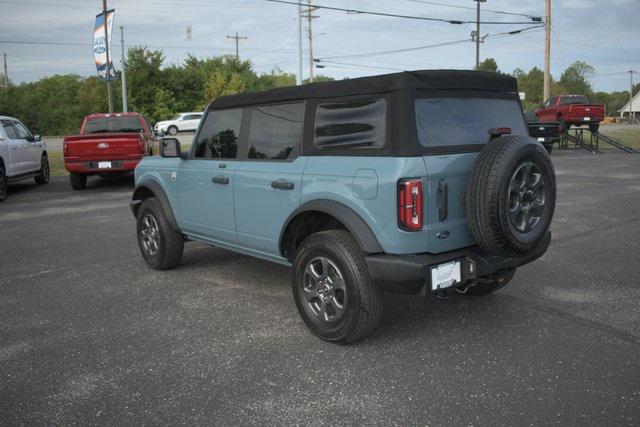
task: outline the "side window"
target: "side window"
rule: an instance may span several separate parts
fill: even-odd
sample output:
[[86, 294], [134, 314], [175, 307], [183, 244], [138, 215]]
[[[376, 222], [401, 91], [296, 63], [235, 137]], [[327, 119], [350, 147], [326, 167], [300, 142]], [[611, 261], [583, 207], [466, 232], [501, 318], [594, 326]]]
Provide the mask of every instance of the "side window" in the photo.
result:
[[12, 121], [6, 120], [2, 120], [1, 122], [5, 133], [8, 139], [18, 139], [17, 135], [11, 122]]
[[302, 128], [304, 108], [304, 103], [285, 104], [256, 107], [251, 109], [251, 117], [248, 141], [249, 150], [248, 159], [286, 159], [299, 143], [302, 137]]
[[193, 153], [193, 157], [198, 158], [212, 159], [219, 158], [232, 159], [237, 157], [238, 142], [243, 113], [243, 109], [231, 109], [229, 110], [211, 111], [207, 116], [199, 134], [196, 139]]
[[184, 116], [183, 120], [200, 120], [202, 117], [202, 115], [196, 114], [192, 114], [194, 115], [190, 115]]
[[348, 148], [352, 149], [367, 148], [378, 148], [384, 146], [386, 133], [386, 117], [387, 103], [385, 99], [368, 99], [343, 102], [319, 104], [316, 111], [314, 135], [314, 145], [320, 149], [335, 148]]
[[28, 139], [32, 137], [31, 133], [19, 122], [13, 121], [13, 126], [17, 135], [18, 140], [19, 139]]

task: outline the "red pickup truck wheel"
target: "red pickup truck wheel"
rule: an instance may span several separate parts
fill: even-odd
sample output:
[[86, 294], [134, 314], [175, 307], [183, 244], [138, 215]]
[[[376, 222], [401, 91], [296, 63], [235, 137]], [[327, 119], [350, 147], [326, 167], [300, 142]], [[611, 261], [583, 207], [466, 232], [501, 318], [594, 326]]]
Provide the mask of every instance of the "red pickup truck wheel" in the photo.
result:
[[71, 187], [75, 190], [84, 190], [86, 187], [87, 180], [87, 176], [82, 174], [75, 173], [71, 172], [73, 173], [70, 173], [70, 181]]

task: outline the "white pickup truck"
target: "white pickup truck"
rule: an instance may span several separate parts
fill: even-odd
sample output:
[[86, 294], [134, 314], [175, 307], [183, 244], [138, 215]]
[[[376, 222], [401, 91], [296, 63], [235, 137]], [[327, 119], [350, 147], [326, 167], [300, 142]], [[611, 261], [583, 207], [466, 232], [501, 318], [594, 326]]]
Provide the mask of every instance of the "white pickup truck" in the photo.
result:
[[38, 135], [34, 136], [20, 121], [12, 117], [0, 116], [0, 202], [4, 200], [6, 196], [7, 184], [30, 178], [35, 178], [35, 182], [40, 185], [48, 183], [50, 170], [47, 156], [46, 147]]

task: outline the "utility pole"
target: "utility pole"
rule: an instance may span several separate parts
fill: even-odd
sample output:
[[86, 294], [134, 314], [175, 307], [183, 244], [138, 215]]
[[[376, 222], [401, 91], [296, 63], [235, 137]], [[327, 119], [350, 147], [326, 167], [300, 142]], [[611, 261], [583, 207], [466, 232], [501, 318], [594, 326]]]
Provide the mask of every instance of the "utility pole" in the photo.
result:
[[298, 62], [297, 85], [301, 85], [303, 80], [302, 76], [303, 64], [302, 41], [302, 5], [301, 1], [298, 1], [297, 25], [298, 25], [297, 37], [298, 47]]
[[111, 69], [110, 65], [109, 42], [108, 34], [107, 15], [107, 0], [103, 0], [104, 30], [105, 37], [106, 59], [106, 74], [108, 93], [108, 99], [109, 113], [113, 113], [113, 101], [112, 92]]
[[482, 2], [486, 2], [486, 0], [474, 0], [477, 4], [477, 9], [476, 32], [475, 36], [476, 48], [476, 71], [479, 67], [480, 63], [480, 44], [481, 40], [480, 31], [480, 13], [481, 7], [480, 7]]
[[314, 81], [314, 71], [313, 43], [312, 20], [320, 17], [312, 14], [318, 7], [311, 7], [311, 0], [307, 0], [308, 2], [308, 7], [303, 14], [307, 19], [308, 25], [308, 34], [309, 56], [309, 81], [312, 82]]
[[551, 39], [551, 31], [552, 27], [551, 16], [551, 0], [545, 0], [545, 46], [544, 69], [543, 97], [543, 102], [550, 98], [550, 85], [551, 81], [550, 72], [550, 61]]
[[[633, 112], [632, 103], [633, 105], [633, 74], [636, 72], [633, 70], [629, 70], [630, 78], [629, 102], [629, 122], [630, 124], [634, 122], [635, 122], [635, 115]], [[633, 114], [633, 118], [632, 120], [632, 116]]]
[[239, 64], [240, 59], [239, 54], [239, 41], [241, 40], [245, 40], [248, 38], [245, 36], [239, 36], [237, 31], [235, 34], [235, 36], [231, 36], [227, 35], [226, 37], [229, 39], [233, 39], [235, 40], [236, 50], [236, 60]]
[[3, 77], [4, 83], [4, 89], [5, 91], [8, 90], [9, 84], [8, 73], [7, 58], [7, 54], [5, 53], [3, 53], [3, 61], [4, 79]]
[[128, 109], [128, 105], [126, 84], [125, 55], [124, 35], [123, 26], [120, 26], [121, 38], [121, 65], [122, 63], [121, 72], [122, 99], [122, 111], [127, 113]]

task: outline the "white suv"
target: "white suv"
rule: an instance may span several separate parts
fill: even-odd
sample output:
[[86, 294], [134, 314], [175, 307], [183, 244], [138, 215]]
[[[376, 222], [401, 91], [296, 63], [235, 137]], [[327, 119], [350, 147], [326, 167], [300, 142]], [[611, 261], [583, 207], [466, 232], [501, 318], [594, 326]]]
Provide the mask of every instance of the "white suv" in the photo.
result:
[[190, 112], [188, 113], [181, 113], [171, 120], [157, 122], [154, 128], [154, 130], [157, 135], [166, 134], [175, 135], [179, 132], [186, 131], [190, 131], [195, 132], [197, 129], [204, 113], [200, 112]]
[[48, 183], [50, 173], [46, 147], [38, 135], [34, 136], [20, 121], [12, 117], [0, 116], [0, 202], [4, 200], [8, 183], [30, 178], [35, 178], [36, 183], [40, 185]]

